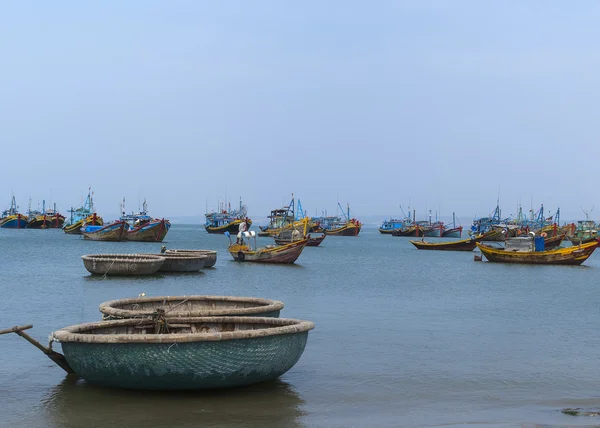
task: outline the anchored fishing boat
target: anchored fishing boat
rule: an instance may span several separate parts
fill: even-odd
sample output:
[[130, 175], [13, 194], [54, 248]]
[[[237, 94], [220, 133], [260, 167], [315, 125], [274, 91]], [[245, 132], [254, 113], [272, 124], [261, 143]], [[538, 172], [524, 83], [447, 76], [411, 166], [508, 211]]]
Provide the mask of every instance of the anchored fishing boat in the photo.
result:
[[25, 228], [39, 229], [58, 228], [62, 228], [65, 221], [65, 217], [57, 212], [55, 203], [53, 209], [46, 209], [45, 200], [43, 200], [42, 211], [32, 211], [30, 208], [28, 211], [28, 222]]
[[124, 240], [130, 241], [151, 242], [162, 242], [171, 227], [169, 220], [154, 218], [148, 215], [147, 208], [147, 203], [145, 199], [142, 205], [142, 210], [129, 214], [125, 214], [125, 197], [121, 204], [121, 210], [122, 214], [120, 220], [126, 222]]
[[68, 234], [81, 234], [81, 228], [88, 225], [97, 226], [103, 226], [103, 218], [97, 215], [94, 209], [93, 198], [93, 192], [88, 188], [88, 194], [83, 204], [77, 209], [72, 208], [68, 211], [70, 214], [70, 218], [63, 223], [63, 231]]
[[119, 242], [124, 240], [126, 229], [126, 222], [118, 220], [106, 225], [100, 226], [86, 225], [81, 228], [81, 233], [85, 239], [100, 241], [117, 241]]
[[347, 209], [344, 211], [338, 201], [338, 206], [343, 214], [344, 218], [337, 217], [337, 220], [332, 221], [322, 226], [323, 227], [323, 231], [326, 235], [339, 236], [358, 236], [362, 227], [362, 223], [358, 220], [354, 218], [350, 218], [350, 211], [349, 204], [347, 204]]
[[[237, 261], [268, 263], [290, 264], [295, 262], [302, 252], [308, 241], [307, 236], [301, 239], [284, 245], [268, 245], [264, 247], [258, 248], [256, 244], [256, 235], [254, 231], [239, 233], [235, 243], [231, 241], [231, 237], [226, 233], [230, 240], [230, 244], [228, 250], [232, 257]], [[254, 248], [252, 248], [249, 242], [254, 237]], [[244, 238], [248, 239], [248, 243], [244, 242]]]
[[221, 234], [227, 232], [236, 234], [238, 232], [239, 226], [242, 222], [246, 223], [248, 230], [252, 224], [252, 220], [247, 217], [247, 207], [242, 204], [242, 200], [240, 199], [239, 207], [236, 211], [231, 209], [231, 204], [229, 204], [227, 210], [224, 203], [220, 204], [219, 211], [205, 214], [206, 219], [205, 224], [205, 229], [208, 233]]
[[[270, 220], [268, 226], [260, 226], [260, 231], [257, 236], [274, 236], [286, 230], [291, 230], [295, 229], [301, 231], [305, 230], [305, 217], [299, 218], [296, 209], [296, 205], [294, 196], [292, 193], [292, 199], [288, 205], [278, 209], [272, 210], [268, 217]], [[309, 221], [306, 231], [311, 230], [313, 226], [312, 222]]]
[[0, 227], [4, 228], [8, 228], [21, 229], [26, 227], [28, 221], [28, 217], [18, 212], [18, 208], [16, 204], [15, 196], [12, 196], [11, 205], [7, 210], [3, 211], [0, 220]]
[[156, 315], [157, 310], [164, 312], [166, 318], [226, 316], [240, 316], [279, 317], [281, 311], [284, 307], [283, 302], [274, 300], [250, 297], [192, 295], [190, 296], [160, 296], [127, 298], [109, 301], [101, 304], [99, 309], [104, 319], [143, 318], [150, 318]]
[[453, 241], [441, 242], [430, 243], [432, 242], [418, 241], [408, 241], [412, 244], [418, 249], [427, 250], [459, 251], [472, 251], [477, 247], [476, 243], [481, 241], [483, 239], [483, 235], [469, 239]]
[[592, 254], [599, 244], [598, 240], [585, 244], [545, 251], [544, 237], [537, 237], [534, 240], [532, 236], [522, 238], [513, 238], [506, 240], [504, 249], [495, 248], [479, 243], [476, 245], [489, 262], [532, 264], [551, 264], [578, 265], [582, 263]]

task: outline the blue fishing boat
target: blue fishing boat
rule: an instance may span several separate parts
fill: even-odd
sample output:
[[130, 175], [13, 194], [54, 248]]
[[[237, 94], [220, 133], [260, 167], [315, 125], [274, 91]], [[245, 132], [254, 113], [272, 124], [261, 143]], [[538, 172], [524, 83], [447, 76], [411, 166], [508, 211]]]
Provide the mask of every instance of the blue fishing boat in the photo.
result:
[[391, 219], [384, 219], [384, 220], [379, 228], [380, 233], [385, 234], [391, 234], [395, 231], [405, 229], [413, 224], [411, 217], [406, 218], [400, 219], [389, 218]]
[[10, 208], [2, 212], [2, 216], [0, 218], [0, 227], [5, 228], [14, 228], [18, 229], [25, 228], [27, 224], [28, 220], [27, 216], [18, 212], [18, 207], [17, 207], [15, 198], [13, 195]]
[[136, 213], [125, 214], [125, 200], [124, 198], [121, 207], [122, 215], [120, 220], [126, 223], [125, 230], [124, 240], [132, 241], [151, 242], [162, 242], [171, 227], [170, 221], [163, 218], [159, 220], [148, 215], [147, 208], [147, 203], [145, 199], [141, 210]]
[[70, 214], [70, 218], [64, 222], [63, 231], [68, 234], [82, 234], [81, 230], [83, 226], [90, 225], [96, 226], [97, 225], [103, 225], [103, 221], [102, 217], [98, 216], [95, 211], [93, 201], [93, 192], [88, 188], [88, 194], [83, 204], [77, 209], [72, 208], [68, 211]]
[[242, 204], [242, 200], [240, 199], [239, 209], [231, 210], [231, 204], [229, 204], [227, 209], [225, 205], [221, 203], [218, 211], [205, 214], [205, 229], [208, 233], [221, 234], [228, 232], [233, 234], [237, 234], [239, 230], [239, 226], [242, 222], [246, 223], [248, 230], [252, 224], [252, 220], [247, 217], [247, 207]]
[[126, 222], [119, 220], [106, 225], [101, 226], [95, 225], [86, 225], [81, 228], [81, 233], [85, 239], [100, 241], [123, 241], [126, 230]]

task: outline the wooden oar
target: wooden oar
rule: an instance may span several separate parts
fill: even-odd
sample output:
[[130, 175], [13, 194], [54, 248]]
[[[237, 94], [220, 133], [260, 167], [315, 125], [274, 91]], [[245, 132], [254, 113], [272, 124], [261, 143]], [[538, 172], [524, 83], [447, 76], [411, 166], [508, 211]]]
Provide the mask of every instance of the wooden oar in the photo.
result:
[[54, 351], [48, 347], [46, 347], [41, 344], [36, 340], [24, 332], [23, 330], [31, 329], [34, 326], [30, 324], [29, 325], [19, 326], [15, 326], [11, 328], [7, 329], [0, 330], [0, 335], [14, 333], [22, 337], [30, 343], [40, 350], [45, 354], [55, 363], [69, 374], [75, 373], [68, 363], [64, 355]]

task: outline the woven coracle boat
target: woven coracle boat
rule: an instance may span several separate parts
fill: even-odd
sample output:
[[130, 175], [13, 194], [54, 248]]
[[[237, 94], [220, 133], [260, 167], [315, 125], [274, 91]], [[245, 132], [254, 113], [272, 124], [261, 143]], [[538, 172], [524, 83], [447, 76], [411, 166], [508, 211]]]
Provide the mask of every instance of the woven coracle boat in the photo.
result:
[[250, 297], [190, 295], [192, 296], [159, 296], [127, 298], [109, 301], [101, 304], [99, 308], [105, 319], [153, 317], [157, 310], [163, 310], [167, 318], [185, 317], [220, 316], [243, 316], [278, 317], [284, 306], [283, 302], [274, 300]]
[[163, 265], [159, 268], [159, 272], [167, 272], [171, 273], [182, 272], [196, 272], [203, 269], [208, 258], [208, 256], [204, 255], [188, 253], [160, 253], [162, 254], [154, 254], [165, 258]]
[[213, 250], [200, 250], [178, 249], [167, 249], [165, 253], [174, 253], [183, 254], [187, 253], [191, 254], [204, 255], [208, 257], [205, 262], [204, 267], [212, 267], [216, 264], [217, 258], [217, 251]]
[[90, 273], [100, 275], [148, 275], [156, 273], [164, 263], [166, 258], [162, 256], [145, 254], [97, 254], [93, 255], [87, 255], [81, 256], [85, 267]]
[[308, 337], [308, 331], [314, 328], [313, 322], [291, 319], [251, 317], [178, 318], [173, 322], [163, 320], [163, 324], [137, 319], [127, 319], [80, 324], [64, 328], [53, 333], [52, 340], [60, 343], [69, 366], [81, 377], [91, 383], [117, 388], [152, 390], [189, 390], [236, 387], [272, 380], [282, 375], [294, 366], [304, 351]]

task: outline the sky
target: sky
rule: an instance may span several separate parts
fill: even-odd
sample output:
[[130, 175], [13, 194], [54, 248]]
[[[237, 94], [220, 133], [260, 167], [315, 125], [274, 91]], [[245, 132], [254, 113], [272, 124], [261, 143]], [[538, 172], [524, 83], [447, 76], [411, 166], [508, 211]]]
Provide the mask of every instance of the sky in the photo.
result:
[[424, 219], [430, 209], [442, 215], [485, 216], [492, 212], [499, 198], [504, 214], [516, 213], [516, 207], [561, 209], [563, 218], [584, 218], [583, 209], [600, 218], [598, 183], [600, 96], [600, 3], [593, 1], [564, 2], [560, 1], [312, 1], [108, 1], [98, 2], [3, 2], [0, 12], [0, 209], [8, 207], [13, 194], [23, 212], [29, 203], [55, 202], [62, 213], [80, 203], [91, 186], [99, 213], [118, 213], [121, 200], [126, 198], [126, 211], [136, 210], [145, 197], [151, 215], [158, 217], [199, 216], [227, 198], [234, 206], [242, 197], [250, 216], [263, 217], [296, 196], [311, 214], [349, 203], [353, 216], [399, 216], [409, 208]]

